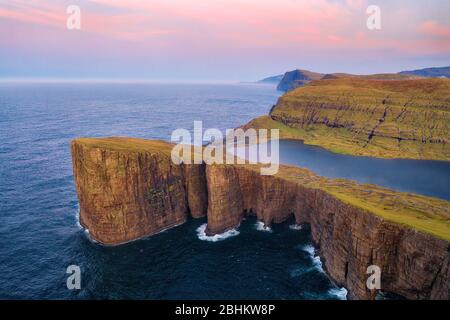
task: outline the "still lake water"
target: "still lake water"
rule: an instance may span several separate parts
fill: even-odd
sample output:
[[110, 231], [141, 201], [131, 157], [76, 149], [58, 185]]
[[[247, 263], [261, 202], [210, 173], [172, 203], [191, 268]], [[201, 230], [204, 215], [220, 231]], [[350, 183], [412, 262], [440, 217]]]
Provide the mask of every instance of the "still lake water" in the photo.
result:
[[[298, 231], [289, 227], [292, 222], [274, 226], [271, 232], [263, 231], [254, 219], [246, 220], [235, 233], [224, 241], [204, 241], [201, 232], [205, 220], [191, 220], [183, 225], [152, 237], [117, 247], [104, 247], [91, 242], [77, 223], [78, 204], [73, 182], [69, 144], [71, 139], [82, 136], [128, 136], [169, 140], [172, 131], [176, 128], [192, 129], [194, 120], [203, 120], [205, 127], [234, 128], [257, 116], [266, 114], [279, 96], [274, 87], [261, 85], [110, 84], [2, 84], [0, 90], [0, 298], [23, 299], [89, 299], [108, 298], [177, 299], [238, 299], [242, 298], [277, 299], [342, 299], [346, 291], [335, 287], [324, 274], [318, 258], [314, 256], [308, 226]], [[72, 264], [80, 266], [82, 273], [82, 290], [72, 292], [66, 288], [66, 267]]]
[[[303, 142], [294, 140], [280, 140], [279, 145], [279, 163], [293, 165], [309, 169], [319, 175], [331, 178], [344, 178], [363, 183], [375, 184], [399, 191], [434, 197], [450, 201], [450, 162], [440, 161], [430, 161], [403, 159], [382, 159], [367, 157], [358, 157], [334, 153], [320, 147], [303, 144]], [[254, 146], [249, 150], [256, 160], [258, 152], [258, 147]], [[270, 151], [270, 141], [266, 147]]]

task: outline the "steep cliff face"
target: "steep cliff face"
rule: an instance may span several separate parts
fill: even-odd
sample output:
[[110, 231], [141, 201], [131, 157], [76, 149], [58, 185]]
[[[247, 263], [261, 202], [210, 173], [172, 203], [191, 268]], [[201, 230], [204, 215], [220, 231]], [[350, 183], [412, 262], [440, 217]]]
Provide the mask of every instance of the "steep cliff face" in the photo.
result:
[[206, 215], [208, 207], [208, 197], [206, 185], [206, 167], [205, 163], [200, 165], [184, 165], [185, 171], [185, 186], [187, 194], [189, 212], [193, 218], [198, 218], [203, 217]]
[[306, 84], [313, 80], [318, 80], [322, 78], [324, 74], [303, 70], [297, 69], [295, 70], [286, 72], [283, 76], [278, 85], [276, 90], [284, 91], [288, 91]]
[[450, 299], [450, 254], [448, 224], [450, 213], [450, 206], [447, 201], [399, 193], [375, 186], [361, 185], [344, 180], [331, 180], [319, 177], [304, 169], [282, 166], [276, 176], [261, 176], [258, 166], [238, 165], [173, 165], [170, 158], [170, 145], [163, 142], [120, 138], [103, 139], [77, 139], [72, 144], [74, 174], [80, 205], [80, 218], [82, 225], [88, 228], [93, 239], [105, 244], [114, 245], [151, 235], [184, 222], [189, 214], [196, 217], [207, 215], [207, 234], [220, 233], [238, 226], [245, 215], [255, 215], [267, 225], [284, 221], [294, 215], [297, 223], [310, 223], [313, 238], [328, 274], [338, 284], [344, 286], [349, 290], [349, 297], [357, 299], [373, 299], [377, 293], [366, 288], [367, 270], [368, 265], [378, 265], [382, 271], [382, 290], [399, 294], [412, 299]]
[[93, 239], [107, 245], [119, 244], [153, 234], [185, 222], [189, 212], [195, 217], [206, 215], [207, 200], [206, 195], [205, 174], [203, 166], [181, 166], [173, 165], [170, 158], [170, 145], [163, 142], [154, 142], [151, 149], [146, 150], [146, 144], [137, 139], [126, 139], [127, 143], [131, 142], [136, 146], [136, 150], [125, 150], [116, 144], [124, 140], [111, 138], [102, 140], [98, 139], [77, 140], [72, 143], [72, 153], [74, 174], [80, 205], [80, 223], [88, 229]]
[[[328, 274], [338, 283], [349, 289], [350, 298], [369, 299], [375, 297], [375, 292], [367, 290], [366, 283], [368, 276], [366, 272], [368, 266], [375, 265], [381, 268], [381, 287], [384, 291], [396, 293], [410, 299], [446, 299], [450, 298], [448, 269], [449, 263], [448, 243], [423, 233], [419, 233], [405, 227], [387, 222], [381, 218], [340, 202], [327, 195], [321, 195], [316, 201], [310, 220], [313, 239], [319, 248]], [[447, 279], [438, 283], [435, 278]]]
[[[450, 299], [449, 253], [450, 247], [448, 242], [397, 224], [390, 223], [383, 219], [339, 200], [322, 190], [306, 187], [299, 183], [276, 177], [262, 176], [257, 171], [242, 167], [214, 166], [207, 169], [208, 183], [212, 178], [216, 183], [208, 189], [219, 202], [208, 210], [208, 226], [213, 222], [215, 232], [222, 232], [239, 224], [241, 214], [254, 214], [267, 225], [284, 221], [294, 214], [297, 223], [310, 223], [313, 241], [319, 249], [320, 255], [329, 276], [338, 284], [348, 288], [350, 298], [359, 299], [374, 299], [377, 292], [366, 289], [367, 267], [373, 265], [380, 266], [382, 273], [382, 287], [384, 291], [396, 293], [410, 299]], [[234, 186], [234, 192], [228, 193], [230, 186]], [[230, 221], [230, 212], [234, 217]], [[230, 224], [234, 220], [234, 226]]]

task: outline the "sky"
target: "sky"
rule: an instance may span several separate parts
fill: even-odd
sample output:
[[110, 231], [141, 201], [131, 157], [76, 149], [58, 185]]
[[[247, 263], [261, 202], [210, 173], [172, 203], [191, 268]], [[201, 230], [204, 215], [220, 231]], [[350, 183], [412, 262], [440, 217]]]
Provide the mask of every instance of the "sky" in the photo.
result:
[[[132, 79], [174, 81], [252, 81], [298, 68], [324, 73], [345, 72], [360, 74], [391, 72], [435, 66], [450, 66], [450, 0], [310, 0], [106, 0], [0, 0], [0, 78]], [[369, 14], [365, 11], [370, 4], [380, 7], [381, 30], [369, 30], [366, 24]], [[77, 5], [81, 11], [80, 30], [69, 30], [66, 23], [70, 15], [66, 12], [68, 5]]]

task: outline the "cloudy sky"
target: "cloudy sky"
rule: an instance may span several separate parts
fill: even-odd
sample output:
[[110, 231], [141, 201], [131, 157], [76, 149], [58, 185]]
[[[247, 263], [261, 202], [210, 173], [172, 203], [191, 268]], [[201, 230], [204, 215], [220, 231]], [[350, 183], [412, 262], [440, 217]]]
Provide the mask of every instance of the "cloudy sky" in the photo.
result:
[[[100, 78], [199, 81], [207, 80], [222, 81], [253, 80], [297, 68], [302, 68], [320, 72], [341, 72], [364, 73], [389, 72], [433, 66], [450, 65], [450, 0], [310, 0], [119, 0], [0, 0], [0, 78]], [[66, 24], [68, 16], [66, 10], [68, 5], [78, 5], [81, 10], [81, 30], [68, 30]], [[378, 5], [381, 10], [381, 30], [369, 30], [366, 25], [368, 5]]]

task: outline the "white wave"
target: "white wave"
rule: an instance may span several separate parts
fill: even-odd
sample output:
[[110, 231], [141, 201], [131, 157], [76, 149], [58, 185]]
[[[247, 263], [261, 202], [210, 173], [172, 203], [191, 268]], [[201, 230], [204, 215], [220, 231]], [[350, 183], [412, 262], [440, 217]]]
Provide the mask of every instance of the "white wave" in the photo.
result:
[[81, 230], [84, 230], [84, 228], [80, 223], [80, 209], [78, 205], [77, 206], [75, 218], [76, 218], [76, 223], [77, 227]]
[[89, 229], [86, 229], [82, 228], [84, 229], [84, 233], [87, 238], [91, 243], [98, 244], [99, 242], [93, 239], [90, 235]]
[[270, 226], [266, 226], [263, 221], [257, 221], [255, 225], [255, 226], [258, 231], [271, 232], [272, 232], [272, 230]]
[[235, 229], [231, 229], [220, 234], [216, 234], [212, 236], [210, 236], [206, 235], [206, 233], [207, 223], [203, 224], [196, 230], [197, 232], [198, 239], [205, 241], [215, 242], [224, 240], [231, 237], [239, 235], [239, 231]]
[[[326, 274], [319, 256], [317, 254], [316, 256], [316, 251], [313, 245], [312, 244], [308, 244], [301, 247], [302, 250], [307, 252], [310, 256], [313, 262], [313, 268], [321, 272], [322, 273]], [[347, 294], [348, 292], [346, 288], [342, 287], [343, 288], [333, 288], [328, 291], [329, 294], [332, 295], [336, 296], [339, 300], [346, 300], [347, 298]]]
[[309, 244], [302, 247], [302, 250], [306, 251], [310, 256], [313, 262], [314, 269], [315, 268], [319, 270], [319, 271], [324, 273], [325, 272], [323, 268], [322, 263], [320, 259], [320, 257], [315, 255], [315, 249], [313, 245]]
[[301, 224], [292, 224], [294, 225], [290, 225], [289, 228], [293, 230], [301, 230], [303, 229], [303, 225]]
[[313, 256], [313, 264], [320, 272], [325, 273], [324, 269], [323, 268], [322, 263], [319, 256], [315, 256], [314, 258]]
[[340, 300], [347, 300], [347, 296], [348, 290], [343, 287], [341, 288], [333, 288], [328, 291], [329, 294], [332, 295], [336, 297]]
[[313, 245], [309, 244], [307, 245], [305, 245], [301, 247], [302, 250], [308, 252], [310, 256], [314, 257], [315, 253], [315, 249]]

